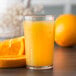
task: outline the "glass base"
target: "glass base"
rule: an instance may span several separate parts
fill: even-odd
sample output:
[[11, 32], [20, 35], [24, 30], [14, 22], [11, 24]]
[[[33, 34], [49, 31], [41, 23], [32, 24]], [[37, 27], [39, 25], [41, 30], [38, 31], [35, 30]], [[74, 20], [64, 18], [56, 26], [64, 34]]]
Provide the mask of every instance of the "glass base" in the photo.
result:
[[27, 69], [37, 70], [41, 70], [52, 69], [54, 67], [52, 66], [36, 66], [38, 67], [34, 66], [27, 66]]

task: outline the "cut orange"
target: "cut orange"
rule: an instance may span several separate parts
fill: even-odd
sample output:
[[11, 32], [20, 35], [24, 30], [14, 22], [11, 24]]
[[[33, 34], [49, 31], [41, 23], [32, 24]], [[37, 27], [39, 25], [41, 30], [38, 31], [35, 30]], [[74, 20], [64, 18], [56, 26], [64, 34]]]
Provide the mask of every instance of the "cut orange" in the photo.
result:
[[11, 57], [6, 56], [2, 57], [1, 55], [0, 59], [0, 68], [9, 68], [20, 67], [25, 66], [26, 62], [25, 59], [25, 55], [21, 55], [23, 56], [9, 56]]
[[19, 55], [23, 55], [24, 53], [24, 37], [18, 37], [20, 38], [16, 38], [3, 41], [0, 42], [0, 56], [10, 56]]

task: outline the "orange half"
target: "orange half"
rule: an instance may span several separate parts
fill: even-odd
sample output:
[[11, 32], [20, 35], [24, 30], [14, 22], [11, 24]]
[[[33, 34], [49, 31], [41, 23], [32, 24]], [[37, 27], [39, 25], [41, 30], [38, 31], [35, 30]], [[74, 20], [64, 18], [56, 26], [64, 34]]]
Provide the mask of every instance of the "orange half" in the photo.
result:
[[10, 56], [19, 55], [23, 55], [24, 53], [24, 37], [18, 37], [20, 38], [16, 38], [3, 41], [0, 42], [0, 56]]
[[0, 59], [0, 68], [13, 68], [25, 66], [26, 62], [25, 57], [24, 55], [20, 56], [9, 56], [11, 57], [6, 56], [2, 57], [1, 55]]

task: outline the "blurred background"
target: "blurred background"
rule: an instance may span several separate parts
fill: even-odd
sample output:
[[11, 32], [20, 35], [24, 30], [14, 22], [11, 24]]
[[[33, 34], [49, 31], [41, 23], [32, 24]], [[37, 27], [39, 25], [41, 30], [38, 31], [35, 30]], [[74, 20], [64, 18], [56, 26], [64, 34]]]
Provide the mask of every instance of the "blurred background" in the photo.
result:
[[24, 16], [27, 15], [34, 15], [41, 14], [50, 15], [54, 15], [55, 19], [61, 14], [69, 13], [76, 14], [76, 0], [0, 0], [0, 39], [13, 37], [19, 36], [23, 35], [23, 27], [22, 22], [24, 21], [22, 21]]
[[32, 0], [32, 5], [40, 4], [45, 6], [44, 7], [45, 14], [51, 14], [55, 16], [56, 17], [61, 14], [68, 13], [76, 14], [76, 0]]

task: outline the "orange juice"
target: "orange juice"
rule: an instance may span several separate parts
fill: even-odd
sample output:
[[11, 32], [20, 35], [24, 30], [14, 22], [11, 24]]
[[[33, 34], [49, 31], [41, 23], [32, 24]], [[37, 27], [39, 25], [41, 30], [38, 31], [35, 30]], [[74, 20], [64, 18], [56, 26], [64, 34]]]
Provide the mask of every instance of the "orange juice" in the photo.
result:
[[25, 20], [23, 24], [24, 25], [24, 29], [25, 43], [26, 58], [26, 64], [29, 66], [36, 66], [34, 67], [43, 66], [52, 66], [53, 64], [53, 55], [54, 41], [54, 26], [52, 21], [27, 21]]

